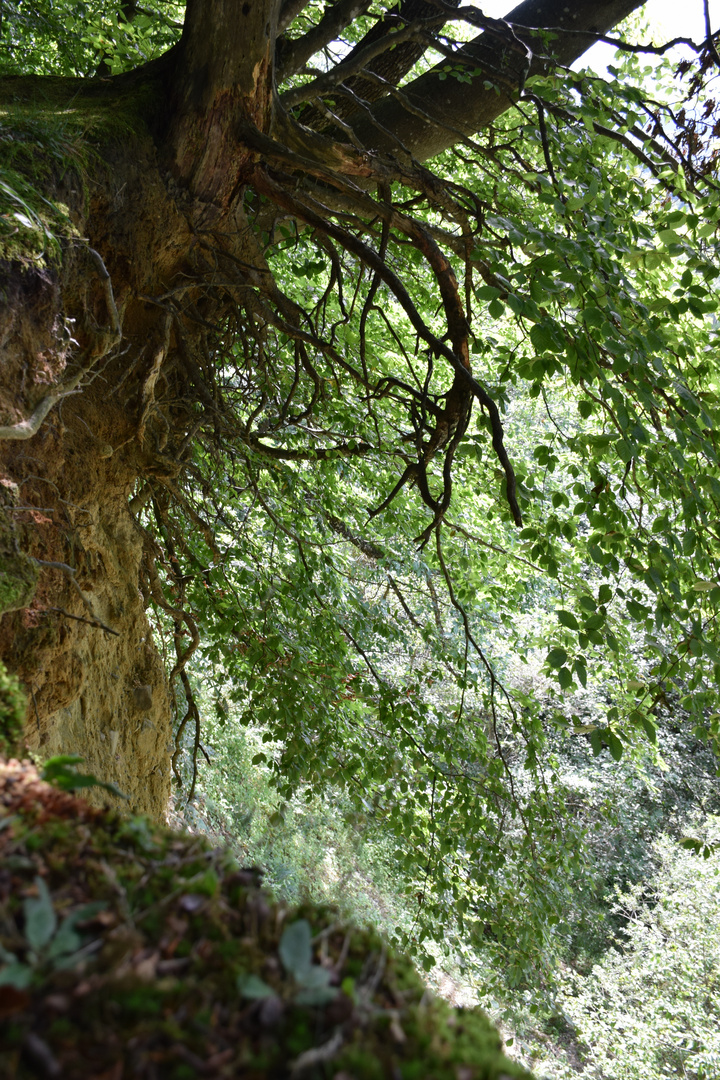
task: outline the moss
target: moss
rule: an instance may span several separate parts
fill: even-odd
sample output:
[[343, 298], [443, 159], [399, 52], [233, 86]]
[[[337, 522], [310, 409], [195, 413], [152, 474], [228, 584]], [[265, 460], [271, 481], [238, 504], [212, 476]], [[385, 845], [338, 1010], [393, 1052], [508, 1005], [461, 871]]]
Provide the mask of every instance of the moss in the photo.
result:
[[28, 606], [34, 594], [38, 578], [38, 569], [35, 563], [20, 549], [18, 532], [11, 515], [8, 511], [12, 498], [4, 484], [0, 489], [0, 613], [20, 609]]
[[19, 261], [26, 265], [41, 266], [59, 259], [62, 238], [78, 237], [79, 233], [73, 223], [67, 206], [52, 194], [71, 171], [80, 178], [87, 163], [87, 152], [77, 133], [65, 132], [61, 118], [51, 123], [21, 109], [0, 107], [0, 259]]
[[[529, 1075], [503, 1055], [499, 1036], [480, 1010], [458, 1011], [432, 999], [407, 960], [392, 953], [376, 934], [340, 923], [335, 910], [307, 905], [296, 911], [273, 903], [260, 889], [256, 870], [240, 870], [228, 853], [210, 849], [203, 841], [99, 810], [41, 783], [30, 765], [0, 764], [0, 898], [0, 944], [31, 971], [30, 984], [2, 997], [3, 967], [0, 971], [0, 998], [10, 1011], [0, 1012], [0, 1076], [34, 1077], [33, 1064], [17, 1052], [31, 1031], [42, 1040], [58, 1075], [74, 1080], [113, 1074], [167, 1080], [189, 1066], [195, 1075], [252, 1077], [263, 1080], [295, 1076], [327, 1080], [340, 1074], [358, 1080], [492, 1080]], [[50, 951], [30, 950], [24, 936], [26, 899], [37, 896], [37, 877], [46, 881], [59, 922], [89, 902], [102, 907], [78, 923], [82, 951], [56, 965]], [[310, 923], [312, 966], [331, 971], [336, 991], [316, 1004], [301, 1003], [300, 987], [281, 945], [286, 928], [303, 919]], [[244, 997], [249, 975], [254, 977], [253, 992]]]
[[104, 166], [102, 150], [109, 142], [125, 141], [145, 129], [143, 118], [154, 95], [153, 84], [110, 97], [106, 89], [92, 90], [74, 80], [0, 79], [0, 258], [36, 267], [61, 260], [63, 241], [80, 239], [77, 223], [84, 218], [88, 200], [87, 174]]
[[9, 673], [0, 660], [0, 755], [9, 756], [14, 756], [17, 752], [22, 735], [26, 704], [24, 695], [15, 676]]

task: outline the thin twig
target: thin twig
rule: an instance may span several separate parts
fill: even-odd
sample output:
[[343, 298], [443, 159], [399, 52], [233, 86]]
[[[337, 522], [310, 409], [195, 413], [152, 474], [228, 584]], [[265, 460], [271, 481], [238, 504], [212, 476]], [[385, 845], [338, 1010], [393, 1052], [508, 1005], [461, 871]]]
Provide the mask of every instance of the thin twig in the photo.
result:
[[84, 623], [91, 626], [102, 629], [107, 632], [115, 636], [120, 636], [119, 632], [113, 630], [101, 622], [95, 619], [87, 619], [83, 617], [72, 614], [62, 607], [56, 606], [51, 606], [45, 610], [57, 612], [72, 620]]

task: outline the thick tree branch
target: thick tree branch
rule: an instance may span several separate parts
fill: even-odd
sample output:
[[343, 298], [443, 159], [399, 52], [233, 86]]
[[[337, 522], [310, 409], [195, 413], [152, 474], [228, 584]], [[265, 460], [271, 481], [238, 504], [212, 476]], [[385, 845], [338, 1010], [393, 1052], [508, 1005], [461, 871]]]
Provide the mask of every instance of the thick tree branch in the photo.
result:
[[308, 6], [309, 0], [284, 0], [280, 8], [280, 13], [278, 19], [278, 34], [282, 34], [302, 11]]
[[[385, 98], [372, 108], [372, 119], [357, 115], [352, 124], [358, 138], [370, 149], [397, 154], [399, 139], [416, 160], [423, 161], [449, 148], [458, 141], [458, 128], [469, 138], [508, 109], [513, 94], [509, 84], [505, 94], [485, 87], [485, 81], [492, 81], [493, 72], [487, 70], [490, 62], [496, 69], [503, 66], [511, 49], [510, 40], [504, 57], [495, 34], [485, 32], [458, 51], [458, 68], [479, 68], [480, 74], [471, 78], [471, 83], [460, 82], [445, 72], [447, 60], [403, 88], [404, 94], [415, 109], [432, 118], [432, 123], [404, 106], [402, 100]], [[527, 73], [516, 68], [518, 91], [522, 75], [538, 74], [545, 70], [548, 53], [557, 63], [570, 64], [593, 44], [597, 35], [605, 33], [641, 5], [641, 0], [578, 0], [570, 5], [564, 0], [526, 0], [506, 16], [506, 21], [514, 26], [518, 38], [532, 49], [534, 58]], [[527, 27], [554, 28], [554, 38], [551, 42]], [[376, 124], [381, 124], [388, 134], [383, 134]]]
[[[379, 100], [387, 91], [384, 87], [397, 85], [436, 40], [434, 36], [454, 12], [459, 0], [447, 0], [441, 3], [436, 0], [402, 0], [399, 4], [374, 25], [349, 54], [334, 70], [334, 75], [340, 75], [344, 89], [365, 103]], [[346, 96], [335, 103], [334, 112], [343, 118], [351, 115], [358, 107], [351, 96]], [[401, 44], [389, 31], [409, 30], [414, 27], [418, 31]], [[370, 46], [382, 44], [386, 46], [370, 60], [364, 59], [361, 67], [357, 66], [358, 60], [366, 55]], [[302, 120], [313, 127], [319, 126], [311, 118]], [[350, 77], [352, 68], [358, 73]]]

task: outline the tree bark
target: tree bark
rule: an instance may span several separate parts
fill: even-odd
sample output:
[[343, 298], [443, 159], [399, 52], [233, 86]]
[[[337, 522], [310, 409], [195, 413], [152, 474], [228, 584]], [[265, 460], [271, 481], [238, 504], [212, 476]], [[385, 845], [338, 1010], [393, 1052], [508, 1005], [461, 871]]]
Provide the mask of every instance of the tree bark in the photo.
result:
[[[505, 22], [512, 24], [518, 39], [529, 46], [533, 55], [528, 69], [524, 70], [524, 56], [507, 34], [504, 58], [501, 38], [486, 31], [458, 51], [457, 64], [467, 64], [467, 70], [482, 69], [469, 84], [447, 76], [447, 60], [401, 89], [404, 102], [395, 97], [386, 97], [371, 109], [372, 117], [360, 116], [350, 122], [359, 140], [377, 152], [403, 154], [403, 149], [415, 160], [422, 162], [448, 149], [464, 137], [471, 137], [507, 110], [517, 92], [518, 84], [529, 76], [542, 73], [547, 67], [545, 56], [549, 53], [556, 64], [570, 65], [594, 43], [597, 34], [605, 34], [642, 4], [642, 0], [585, 0], [570, 4], [563, 0], [527, 0], [506, 15]], [[557, 28], [560, 32], [545, 45], [543, 36], [524, 28]], [[500, 91], [485, 87], [485, 81], [499, 82], [498, 73], [507, 81]]]

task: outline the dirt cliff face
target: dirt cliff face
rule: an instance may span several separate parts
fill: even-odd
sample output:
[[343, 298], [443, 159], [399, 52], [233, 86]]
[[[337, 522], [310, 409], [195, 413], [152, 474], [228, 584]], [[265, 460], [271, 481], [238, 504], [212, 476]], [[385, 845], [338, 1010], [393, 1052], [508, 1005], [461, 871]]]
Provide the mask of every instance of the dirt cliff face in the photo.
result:
[[[172, 702], [164, 670], [173, 665], [176, 678], [198, 640], [197, 627], [183, 607], [183, 584], [172, 577], [172, 549], [161, 550], [136, 515], [144, 500], [158, 508], [186, 465], [199, 425], [218, 422], [219, 408], [205, 374], [218, 335], [224, 294], [215, 289], [220, 255], [256, 274], [256, 249], [242, 211], [244, 187], [257, 155], [237, 142], [237, 109], [260, 121], [270, 105], [269, 47], [264, 16], [258, 29], [267, 54], [239, 100], [217, 88], [217, 106], [199, 110], [195, 96], [170, 95], [173, 54], [122, 80], [0, 79], [0, 100], [6, 99], [21, 132], [22, 191], [36, 191], [34, 217], [46, 223], [30, 230], [26, 250], [17, 236], [10, 247], [0, 234], [0, 484], [8, 523], [0, 526], [0, 590], [10, 599], [0, 607], [0, 660], [21, 679], [28, 698], [26, 746], [43, 754], [78, 753], [85, 757], [85, 768], [129, 794], [131, 808], [162, 817], [169, 791]], [[174, 657], [162, 664], [145, 613], [150, 598], [174, 626]], [[196, 10], [200, 56], [187, 49], [185, 59], [202, 84], [208, 62], [201, 5]], [[59, 145], [55, 126], [59, 115], [68, 138]], [[60, 240], [42, 244], [56, 230]]]
[[[138, 584], [144, 535], [127, 507], [136, 474], [137, 444], [132, 440], [116, 454], [114, 447], [128, 437], [128, 422], [99, 395], [56, 407], [33, 438], [0, 444], [5, 521], [0, 558], [3, 564], [7, 611], [0, 622], [0, 651], [9, 668], [19, 676], [27, 692], [26, 746], [44, 757], [61, 753], [82, 754], [86, 769], [117, 786], [130, 797], [130, 806], [161, 818], [169, 793], [169, 758], [172, 708], [165, 670], [153, 641]], [[37, 340], [28, 336], [28, 352], [37, 351]]]
[[[149, 141], [139, 138], [134, 153], [110, 147], [96, 175], [61, 191], [80, 239], [65, 238], [61, 258], [10, 260], [0, 264], [0, 608], [0, 658], [21, 681], [28, 697], [25, 746], [44, 757], [65, 752], [84, 756], [84, 768], [128, 794], [130, 808], [162, 819], [169, 795], [172, 706], [165, 667], [155, 646], [139, 586], [141, 562], [150, 542], [127, 505], [139, 476], [173, 471], [173, 463], [158, 453], [153, 394], [158, 384], [156, 337], [166, 331], [157, 311], [137, 300], [138, 294], [155, 290], [183, 247], [186, 227], [165, 193]], [[28, 425], [59, 388], [63, 391], [31, 436], [18, 438], [19, 426]], [[149, 244], [158, 230], [163, 239], [150, 259]]]
[[[120, 788], [130, 799], [129, 807], [161, 818], [169, 795], [169, 755], [172, 739], [172, 711], [165, 670], [154, 644], [138, 586], [142, 541], [127, 509], [127, 493], [120, 489], [109, 495], [107, 484], [100, 502], [97, 490], [77, 504], [72, 549], [72, 565], [78, 569], [75, 580], [92, 607], [92, 614], [62, 571], [42, 567], [40, 585], [32, 606], [14, 618], [19, 648], [16, 670], [30, 692], [26, 731], [27, 747], [44, 757], [71, 752], [85, 757], [85, 769]], [[47, 556], [68, 554], [64, 552], [46, 551]], [[93, 619], [110, 629], [91, 624]]]

